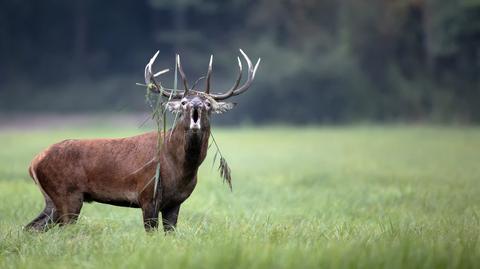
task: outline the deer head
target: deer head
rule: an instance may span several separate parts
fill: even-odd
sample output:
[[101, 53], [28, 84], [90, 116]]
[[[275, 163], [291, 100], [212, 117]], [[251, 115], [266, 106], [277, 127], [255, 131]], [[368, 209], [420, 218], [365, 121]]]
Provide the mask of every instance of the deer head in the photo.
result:
[[213, 55], [210, 58], [208, 69], [205, 79], [206, 81], [205, 90], [201, 91], [195, 87], [198, 81], [194, 83], [191, 89], [188, 85], [188, 81], [181, 65], [180, 56], [176, 54], [176, 65], [182, 81], [183, 86], [183, 90], [174, 90], [163, 87], [155, 78], [169, 71], [168, 69], [163, 70], [155, 74], [152, 71], [152, 66], [159, 52], [152, 57], [145, 69], [145, 81], [147, 85], [151, 85], [150, 89], [155, 92], [161, 94], [169, 99], [165, 106], [169, 111], [180, 115], [180, 123], [186, 130], [184, 131], [198, 132], [210, 127], [209, 119], [211, 114], [221, 114], [233, 108], [235, 104], [230, 102], [225, 102], [224, 100], [242, 93], [248, 89], [255, 78], [255, 74], [260, 62], [259, 58], [254, 67], [248, 56], [240, 49], [240, 52], [247, 63], [248, 67], [247, 80], [240, 86], [243, 68], [241, 60], [237, 56], [239, 70], [237, 78], [233, 86], [224, 93], [211, 93], [211, 82]]

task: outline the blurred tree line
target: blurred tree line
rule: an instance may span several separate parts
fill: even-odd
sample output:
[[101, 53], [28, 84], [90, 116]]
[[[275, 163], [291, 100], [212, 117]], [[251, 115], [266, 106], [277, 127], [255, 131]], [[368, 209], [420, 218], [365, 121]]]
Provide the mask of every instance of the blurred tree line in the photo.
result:
[[[187, 0], [167, 1], [162, 0], [72, 1], [50, 0], [37, 1], [21, 0], [0, 0], [0, 111], [7, 112], [59, 111], [64, 112], [93, 111], [145, 111], [142, 87], [135, 86], [135, 82], [143, 82], [143, 67], [157, 49], [161, 51], [157, 68], [174, 67], [174, 54], [178, 52], [191, 83], [206, 72], [209, 55], [214, 54], [214, 89], [221, 92], [232, 85], [237, 70], [236, 59], [238, 48], [243, 48], [252, 59], [263, 58], [256, 81], [250, 91], [237, 98], [239, 103], [236, 113], [229, 113], [226, 121], [310, 123], [314, 122], [389, 121], [480, 122], [480, 0], [273, 0], [241, 1]], [[164, 85], [174, 86], [171, 74], [164, 77]]]

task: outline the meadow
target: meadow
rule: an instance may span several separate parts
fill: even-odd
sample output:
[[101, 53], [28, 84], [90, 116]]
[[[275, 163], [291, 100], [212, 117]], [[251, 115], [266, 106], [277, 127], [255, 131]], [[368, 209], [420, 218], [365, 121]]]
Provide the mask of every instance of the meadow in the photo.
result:
[[76, 225], [55, 228], [46, 233], [26, 233], [21, 229], [43, 209], [43, 200], [39, 190], [28, 176], [27, 167], [32, 157], [51, 143], [67, 138], [118, 137], [137, 134], [143, 131], [136, 128], [99, 127], [73, 128], [59, 130], [15, 130], [0, 132], [0, 268], [480, 268], [480, 127], [393, 126], [307, 127], [302, 128], [286, 127], [242, 128], [234, 129], [214, 128], [215, 137], [232, 169], [233, 193], [221, 180], [212, 162], [213, 150], [201, 168], [197, 188], [182, 207], [176, 232], [165, 236], [162, 230], [148, 235], [144, 232], [140, 210], [92, 203], [84, 205], [79, 221]]

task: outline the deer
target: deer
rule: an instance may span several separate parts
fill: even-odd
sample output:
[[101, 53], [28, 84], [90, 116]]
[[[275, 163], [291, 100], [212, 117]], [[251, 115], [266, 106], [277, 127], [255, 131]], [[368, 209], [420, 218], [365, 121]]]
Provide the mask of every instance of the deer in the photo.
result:
[[[241, 54], [248, 65], [247, 78], [240, 86], [243, 71], [242, 62], [237, 56], [239, 71], [233, 87], [222, 93], [212, 93], [211, 88], [211, 80], [213, 55], [211, 55], [207, 73], [205, 77], [206, 84], [204, 92], [194, 87], [189, 88], [187, 79], [181, 65], [180, 56], [176, 54], [176, 67], [183, 83], [183, 90], [165, 88], [155, 79], [169, 69], [154, 74], [151, 70], [159, 52], [152, 57], [144, 69], [145, 82], [151, 86], [150, 90], [169, 99], [165, 104], [167, 110], [179, 115], [177, 123], [166, 132], [153, 131], [130, 137], [106, 139], [70, 139], [51, 145], [34, 157], [28, 169], [30, 176], [43, 194], [45, 205], [43, 211], [24, 228], [31, 231], [46, 231], [58, 224], [60, 226], [76, 223], [83, 204], [93, 202], [133, 208], [138, 208], [142, 210], [144, 228], [147, 232], [158, 229], [159, 215], [161, 213], [163, 228], [165, 233], [175, 230], [181, 205], [192, 193], [197, 183], [197, 171], [207, 155], [210, 133], [210, 115], [221, 114], [233, 108], [235, 104], [224, 100], [243, 93], [248, 90], [254, 79], [260, 61], [260, 57], [254, 66], [248, 56], [240, 49]], [[160, 165], [158, 186], [151, 180]], [[158, 139], [163, 139], [164, 143], [158, 150]]]

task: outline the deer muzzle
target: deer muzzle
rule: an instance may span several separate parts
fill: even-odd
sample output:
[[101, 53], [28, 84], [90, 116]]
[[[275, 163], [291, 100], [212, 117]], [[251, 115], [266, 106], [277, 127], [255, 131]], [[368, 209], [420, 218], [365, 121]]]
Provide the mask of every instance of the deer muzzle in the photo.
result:
[[200, 108], [196, 106], [195, 106], [191, 109], [190, 116], [190, 129], [193, 130], [200, 130], [201, 128], [201, 123], [200, 125], [201, 119], [200, 121], [201, 116], [201, 112], [202, 112]]

